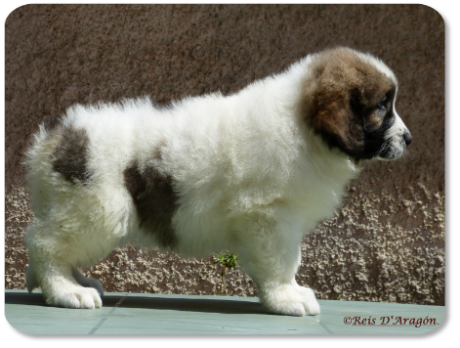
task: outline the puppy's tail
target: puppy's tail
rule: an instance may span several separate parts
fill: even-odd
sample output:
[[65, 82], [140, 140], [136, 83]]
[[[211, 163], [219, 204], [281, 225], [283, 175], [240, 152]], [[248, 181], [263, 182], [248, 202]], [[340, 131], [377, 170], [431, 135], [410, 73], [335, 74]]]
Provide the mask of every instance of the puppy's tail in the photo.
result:
[[37, 280], [36, 275], [31, 265], [30, 264], [26, 272], [26, 279], [27, 289], [30, 294], [33, 290], [33, 289], [38, 287], [39, 285], [38, 281]]

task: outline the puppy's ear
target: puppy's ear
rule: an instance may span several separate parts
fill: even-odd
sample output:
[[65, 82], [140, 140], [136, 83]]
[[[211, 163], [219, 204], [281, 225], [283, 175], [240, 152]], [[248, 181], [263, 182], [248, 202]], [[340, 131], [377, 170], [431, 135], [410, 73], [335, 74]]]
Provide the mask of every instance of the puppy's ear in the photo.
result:
[[325, 142], [332, 148], [337, 148], [353, 158], [359, 158], [363, 152], [365, 146], [362, 117], [359, 113], [359, 98], [358, 93], [344, 90], [334, 90], [334, 88], [317, 91], [314, 96], [314, 103], [315, 105], [313, 114], [310, 120], [313, 130], [322, 137]]

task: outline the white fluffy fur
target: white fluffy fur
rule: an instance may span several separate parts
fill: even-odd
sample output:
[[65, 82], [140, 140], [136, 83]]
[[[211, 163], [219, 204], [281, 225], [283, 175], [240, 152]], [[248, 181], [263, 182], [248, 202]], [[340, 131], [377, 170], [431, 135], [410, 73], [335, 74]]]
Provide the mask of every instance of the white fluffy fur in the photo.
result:
[[[180, 197], [178, 209], [172, 221], [177, 238], [176, 252], [181, 255], [199, 257], [227, 249], [238, 254], [241, 266], [256, 283], [262, 301], [271, 312], [300, 316], [320, 314], [320, 308], [313, 291], [296, 283], [295, 275], [301, 260], [300, 246], [303, 235], [312, 230], [319, 221], [331, 216], [343, 197], [345, 185], [359, 172], [357, 165], [340, 151], [329, 148], [305, 123], [301, 110], [303, 85], [308, 74], [312, 55], [295, 64], [281, 74], [255, 82], [236, 94], [224, 97], [219, 93], [182, 100], [166, 108], [157, 108], [148, 99], [127, 100], [122, 105], [74, 106], [68, 110], [63, 122], [75, 128], [86, 129], [89, 139], [88, 165], [92, 172], [91, 183], [86, 186], [68, 182], [52, 169], [50, 161], [54, 147], [47, 140], [47, 131], [42, 127], [28, 153], [29, 176], [35, 219], [25, 239], [29, 248], [30, 266], [27, 275], [28, 288], [41, 287], [49, 304], [73, 308], [100, 308], [102, 288], [98, 281], [85, 278], [75, 268], [90, 266], [110, 253], [114, 248], [130, 243], [156, 247], [155, 239], [139, 230], [136, 209], [124, 183], [123, 171], [135, 158], [141, 165], [156, 164], [152, 156], [159, 144], [164, 144], [162, 155], [162, 170], [171, 174]], [[392, 76], [391, 70], [372, 57], [364, 56], [385, 73]], [[393, 134], [397, 148], [401, 135], [396, 128]], [[405, 129], [401, 121], [397, 127]]]

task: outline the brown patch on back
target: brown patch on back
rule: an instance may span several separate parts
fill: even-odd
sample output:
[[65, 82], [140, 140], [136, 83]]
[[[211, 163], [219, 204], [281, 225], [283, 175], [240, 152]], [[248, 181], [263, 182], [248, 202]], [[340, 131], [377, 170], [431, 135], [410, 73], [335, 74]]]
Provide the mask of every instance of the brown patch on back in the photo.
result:
[[337, 147], [354, 158], [364, 151], [364, 135], [363, 128], [364, 122], [367, 127], [378, 128], [382, 121], [371, 112], [394, 84], [391, 79], [378, 70], [374, 65], [364, 61], [351, 49], [339, 48], [326, 51], [318, 55], [311, 64], [311, 75], [306, 82], [306, 101], [310, 103], [309, 107], [311, 111], [306, 122], [332, 147]]
[[176, 238], [171, 221], [174, 214], [177, 208], [177, 196], [173, 188], [172, 176], [160, 173], [155, 167], [148, 167], [142, 170], [138, 167], [137, 163], [134, 163], [124, 170], [124, 179], [126, 187], [130, 194], [134, 202], [140, 221], [140, 228], [150, 234], [154, 234], [163, 247], [172, 249], [176, 243]]
[[56, 148], [53, 154], [52, 164], [53, 166], [53, 170], [61, 174], [64, 178], [66, 180], [73, 183], [79, 182], [85, 185], [89, 183], [91, 173], [88, 169], [87, 164], [88, 149], [89, 139], [85, 129], [75, 129], [68, 127], [60, 126], [56, 126], [54, 134], [51, 135], [58, 139]]

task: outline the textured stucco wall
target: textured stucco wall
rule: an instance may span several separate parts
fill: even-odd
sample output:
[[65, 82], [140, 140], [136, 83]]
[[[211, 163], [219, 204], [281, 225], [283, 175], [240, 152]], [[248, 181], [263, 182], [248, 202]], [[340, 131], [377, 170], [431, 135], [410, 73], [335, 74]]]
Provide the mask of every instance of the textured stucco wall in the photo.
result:
[[[394, 70], [400, 82], [397, 108], [415, 138], [406, 157], [396, 162], [380, 162], [367, 166], [360, 177], [349, 185], [349, 195], [335, 217], [323, 223], [305, 239], [298, 281], [315, 289], [319, 298], [332, 298], [410, 303], [444, 304], [445, 181], [444, 132], [444, 22], [433, 9], [420, 5], [126, 5], [28, 5], [12, 12], [6, 22], [6, 215], [6, 270], [5, 287], [23, 288], [28, 256], [22, 242], [25, 227], [31, 218], [21, 159], [30, 137], [41, 122], [60, 114], [72, 104], [117, 100], [121, 98], [148, 95], [159, 104], [166, 104], [173, 99], [220, 90], [225, 94], [234, 92], [254, 80], [279, 71], [306, 54], [335, 45], [346, 45], [378, 55]], [[212, 264], [212, 257], [202, 260], [185, 260], [172, 255], [128, 247], [117, 251], [86, 272], [101, 280], [107, 291], [119, 291], [210, 294], [220, 291], [219, 267]], [[227, 277], [228, 294], [248, 296], [258, 295], [252, 281], [236, 268]]]

